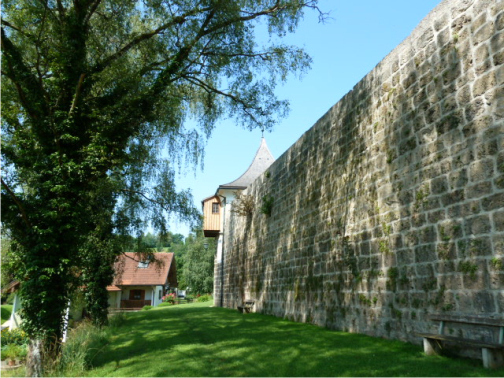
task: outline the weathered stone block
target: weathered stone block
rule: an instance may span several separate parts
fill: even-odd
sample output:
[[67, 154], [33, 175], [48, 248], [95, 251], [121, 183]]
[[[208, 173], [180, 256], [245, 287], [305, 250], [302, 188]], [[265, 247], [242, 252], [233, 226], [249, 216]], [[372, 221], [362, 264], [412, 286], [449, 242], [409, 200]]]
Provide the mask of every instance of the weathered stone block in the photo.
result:
[[437, 194], [441, 194], [447, 192], [449, 188], [448, 180], [446, 176], [444, 176], [433, 179], [430, 184], [430, 192], [435, 195]]
[[493, 22], [489, 22], [489, 23], [484, 24], [481, 28], [474, 33], [473, 37], [473, 41], [474, 45], [477, 45], [484, 42], [490, 40], [488, 39], [492, 38], [495, 32], [495, 26]]
[[492, 293], [486, 291], [482, 291], [475, 294], [474, 307], [477, 312], [484, 314], [489, 314], [494, 313], [496, 309], [495, 304], [494, 297]]
[[493, 253], [496, 256], [504, 256], [504, 234], [494, 234], [493, 236], [492, 234], [492, 239], [494, 248]]
[[435, 261], [437, 258], [436, 249], [434, 244], [430, 244], [428, 245], [424, 245], [418, 246], [414, 248], [415, 254], [415, 262], [418, 263], [422, 263]]
[[491, 232], [491, 223], [488, 215], [480, 215], [475, 217], [469, 218], [465, 220], [465, 229], [466, 235], [472, 235], [485, 234]]
[[490, 41], [493, 53], [494, 52], [498, 52], [503, 50], [504, 48], [504, 31], [502, 31], [493, 35]]
[[483, 94], [489, 90], [495, 87], [496, 83], [496, 81], [495, 72], [491, 71], [483, 75], [476, 80], [473, 86], [473, 97], [475, 98]]
[[491, 182], [480, 182], [480, 183], [466, 187], [465, 192], [465, 196], [467, 199], [476, 198], [482, 197], [491, 193], [492, 193], [492, 186]]
[[504, 193], [499, 193], [483, 198], [481, 204], [482, 202], [482, 207], [485, 211], [498, 210], [503, 209], [504, 207]]
[[449, 173], [449, 177], [450, 187], [452, 190], [458, 188], [464, 188], [468, 181], [468, 176], [467, 169], [464, 168], [457, 171], [453, 171]]
[[469, 167], [469, 177], [471, 182], [477, 182], [490, 179], [494, 174], [494, 160], [489, 158], [490, 159], [486, 159], [473, 162]]

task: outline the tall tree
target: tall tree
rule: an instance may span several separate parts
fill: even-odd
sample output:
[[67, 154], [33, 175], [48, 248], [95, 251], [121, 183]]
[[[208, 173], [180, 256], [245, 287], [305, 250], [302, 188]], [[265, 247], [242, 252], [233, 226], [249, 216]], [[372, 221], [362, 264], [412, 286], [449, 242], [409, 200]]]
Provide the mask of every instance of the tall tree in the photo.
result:
[[[264, 47], [254, 41], [255, 28], [261, 21], [271, 36], [282, 36], [295, 30], [306, 9], [317, 9], [317, 0], [150, 0], [136, 1], [114, 0], [5, 0], [2, 4], [2, 155], [3, 159], [2, 192], [2, 222], [10, 231], [20, 263], [18, 272], [24, 298], [23, 327], [30, 337], [28, 374], [40, 375], [44, 351], [61, 339], [63, 314], [71, 293], [78, 287], [85, 287], [88, 304], [97, 325], [106, 322], [106, 284], [112, 281], [111, 262], [120, 251], [120, 236], [138, 233], [148, 221], [160, 234], [166, 234], [167, 217], [176, 213], [183, 221], [196, 222], [198, 217], [189, 191], [177, 191], [174, 184], [174, 169], [184, 163], [198, 164], [203, 153], [202, 144], [220, 117], [232, 117], [242, 126], [268, 128], [287, 111], [287, 103], [276, 99], [274, 89], [277, 82], [285, 80], [289, 72], [300, 73], [309, 66], [310, 59], [301, 49], [272, 42]], [[192, 116], [199, 125], [196, 129], [184, 127], [184, 121]]]
[[187, 237], [185, 243], [186, 247], [186, 251], [184, 255], [184, 262], [182, 270], [184, 282], [190, 289], [191, 293], [200, 294], [208, 294], [213, 292], [214, 260], [217, 246], [214, 238], [205, 238], [201, 229]]

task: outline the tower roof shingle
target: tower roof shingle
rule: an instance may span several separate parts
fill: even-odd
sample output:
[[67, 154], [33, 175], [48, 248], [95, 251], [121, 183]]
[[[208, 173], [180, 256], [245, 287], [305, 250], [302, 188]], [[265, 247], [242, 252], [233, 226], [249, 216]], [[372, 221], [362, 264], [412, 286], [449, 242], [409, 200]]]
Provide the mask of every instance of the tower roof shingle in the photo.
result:
[[226, 184], [220, 185], [218, 189], [244, 189], [247, 187], [268, 168], [275, 160], [269, 149], [267, 145], [264, 137], [263, 137], [259, 148], [256, 153], [254, 159], [247, 170], [240, 177], [235, 180], [231, 182]]

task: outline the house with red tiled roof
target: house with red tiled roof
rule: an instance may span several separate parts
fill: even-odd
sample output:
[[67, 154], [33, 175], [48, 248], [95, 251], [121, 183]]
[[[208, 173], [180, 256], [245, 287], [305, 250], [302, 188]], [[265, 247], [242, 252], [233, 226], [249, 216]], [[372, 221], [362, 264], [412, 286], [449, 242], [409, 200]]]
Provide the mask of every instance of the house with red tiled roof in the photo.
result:
[[137, 253], [131, 252], [125, 252], [119, 257], [114, 266], [115, 274], [113, 284], [107, 287], [110, 309], [139, 309], [147, 305], [155, 306], [162, 302], [162, 298], [170, 288], [175, 288], [178, 286], [177, 279], [175, 258], [173, 253], [166, 253], [164, 252], [154, 253], [151, 259], [142, 260]]

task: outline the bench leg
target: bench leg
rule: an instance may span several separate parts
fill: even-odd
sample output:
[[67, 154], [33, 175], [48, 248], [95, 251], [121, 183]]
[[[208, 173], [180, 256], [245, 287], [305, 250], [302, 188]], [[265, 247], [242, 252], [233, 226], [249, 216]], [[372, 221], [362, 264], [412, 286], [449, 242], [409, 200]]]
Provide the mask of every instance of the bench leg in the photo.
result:
[[440, 347], [437, 341], [433, 339], [425, 338], [423, 338], [424, 353], [427, 355], [436, 355], [440, 354]]
[[482, 348], [482, 354], [483, 366], [486, 368], [490, 368], [494, 369], [497, 368], [504, 366], [504, 352], [500, 350], [486, 348]]

